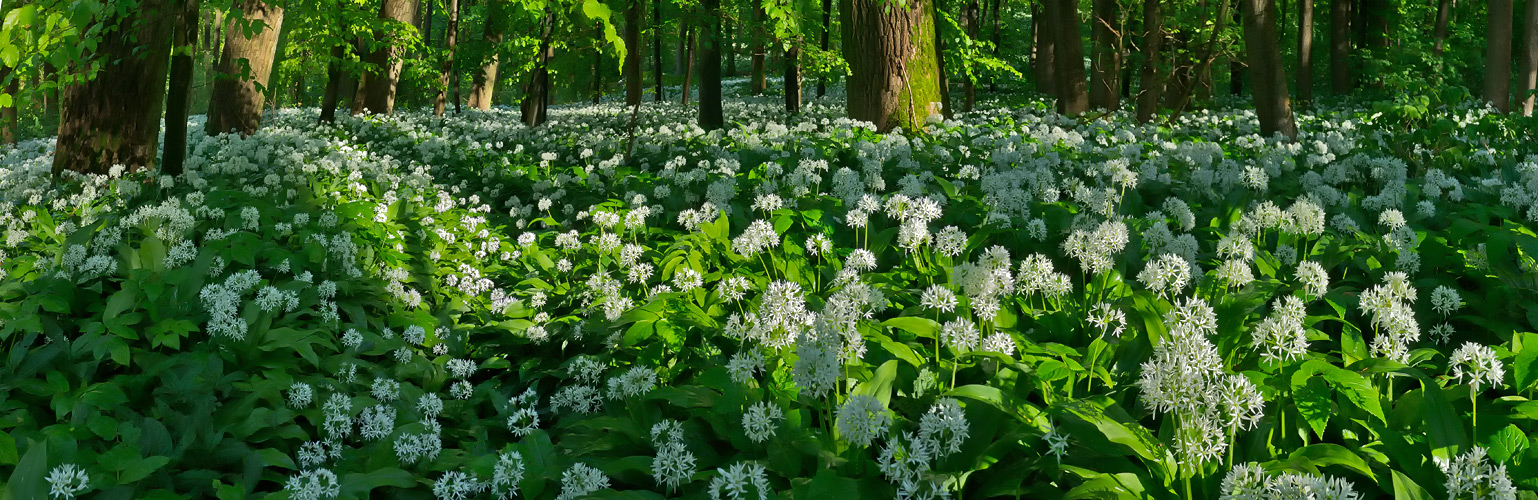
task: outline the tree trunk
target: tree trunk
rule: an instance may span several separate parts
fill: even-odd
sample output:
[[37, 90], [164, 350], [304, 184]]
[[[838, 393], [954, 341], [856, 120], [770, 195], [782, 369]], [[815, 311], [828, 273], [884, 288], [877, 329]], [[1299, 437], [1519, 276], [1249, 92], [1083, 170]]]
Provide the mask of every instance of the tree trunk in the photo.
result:
[[946, 51], [946, 45], [942, 36], [940, 12], [945, 9], [944, 0], [931, 0], [934, 11], [930, 15], [934, 23], [933, 34], [936, 57], [938, 84], [940, 90], [942, 115], [946, 118], [951, 118], [953, 110], [949, 84], [949, 73], [944, 55]]
[[14, 146], [19, 141], [19, 115], [17, 108], [21, 104], [18, 98], [20, 75], [16, 73], [12, 67], [0, 64], [0, 81], [4, 81], [4, 93], [12, 99], [11, 103], [0, 110], [0, 143], [8, 147]]
[[735, 37], [735, 21], [728, 23], [723, 23], [724, 37], [721, 42], [725, 60], [725, 77], [737, 77]]
[[[265, 98], [263, 90], [268, 85], [273, 69], [279, 35], [283, 19], [283, 7], [268, 4], [260, 0], [240, 0], [237, 4], [247, 21], [261, 21], [266, 25], [253, 38], [247, 38], [237, 24], [228, 29], [223, 51], [218, 66], [219, 77], [215, 80], [210, 98], [206, 130], [210, 136], [234, 131], [246, 137], [260, 126], [261, 111]], [[242, 60], [249, 62], [250, 75], [242, 75]]]
[[1520, 109], [1523, 116], [1532, 116], [1534, 110], [1535, 100], [1533, 92], [1538, 86], [1538, 0], [1527, 0], [1525, 14], [1523, 52], [1521, 60], [1519, 79], [1520, 81], [1518, 99]]
[[[1216, 48], [1221, 33], [1225, 27], [1231, 5], [1228, 0], [1219, 0], [1222, 2], [1219, 6], [1214, 27], [1210, 37], [1197, 59], [1193, 73], [1199, 77], [1197, 87], [1210, 89], [1210, 68], [1216, 57]], [[1180, 86], [1179, 92], [1175, 97], [1173, 108], [1174, 112], [1169, 120], [1174, 121], [1186, 110], [1191, 101], [1191, 96], [1195, 93], [1191, 84]], [[1206, 26], [1206, 15], [1197, 26]], [[1272, 43], [1279, 43], [1278, 38], [1272, 37]], [[1285, 82], [1282, 82], [1283, 93], [1285, 96]], [[1250, 39], [1246, 38], [1247, 46]], [[1204, 98], [1211, 95], [1207, 94]]]
[[1056, 52], [1055, 34], [1053, 28], [1054, 23], [1049, 15], [1050, 9], [1044, 5], [1057, 0], [1039, 0], [1032, 8], [1033, 12], [1032, 19], [1033, 41], [1037, 90], [1052, 97], [1057, 95]]
[[[488, 110], [492, 104], [499, 67], [499, 53], [493, 49], [482, 62], [479, 70], [472, 77], [472, 86], [467, 98], [469, 106], [482, 110]], [[483, 35], [483, 39], [488, 46], [495, 47], [502, 42], [505, 28], [506, 9], [508, 0], [489, 0]]]
[[178, 175], [182, 173], [187, 150], [187, 132], [188, 104], [194, 63], [193, 58], [197, 43], [198, 19], [200, 4], [198, 0], [181, 1], [183, 9], [180, 13], [178, 23], [173, 34], [173, 51], [169, 72], [169, 87], [166, 108], [164, 141], [163, 145], [164, 157], [161, 167], [161, 175]]
[[761, 6], [757, 2], [753, 2], [754, 6], [751, 28], [750, 93], [755, 96], [762, 95], [766, 88], [766, 73], [765, 48], [763, 26], [766, 17]]
[[448, 22], [446, 29], [445, 42], [448, 54], [442, 65], [439, 84], [439, 90], [434, 107], [435, 116], [443, 118], [447, 102], [447, 96], [451, 82], [458, 80], [454, 73], [455, 59], [457, 48], [457, 37], [459, 17], [459, 0], [447, 0]]
[[1122, 62], [1122, 34], [1116, 29], [1120, 7], [1117, 0], [1094, 0], [1092, 36], [1093, 50], [1092, 75], [1093, 82], [1090, 88], [1089, 105], [1094, 108], [1109, 110], [1119, 109], [1120, 88], [1119, 81]]
[[794, 43], [785, 52], [783, 57], [785, 94], [785, 108], [787, 113], [794, 114], [800, 111], [802, 100], [801, 74], [799, 64], [800, 46]]
[[1512, 57], [1512, 32], [1513, 0], [1489, 0], [1488, 7], [1486, 60], [1483, 90], [1483, 97], [1493, 104], [1498, 111], [1505, 113], [1510, 111], [1510, 84]]
[[1313, 85], [1312, 66], [1313, 16], [1313, 0], [1299, 0], [1298, 76], [1298, 83], [1299, 101], [1306, 107], [1313, 99], [1312, 89]]
[[706, 131], [721, 129], [724, 125], [722, 102], [721, 46], [726, 39], [722, 31], [722, 15], [720, 0], [703, 0], [704, 17], [704, 35], [700, 41], [700, 55], [699, 126]]
[[1448, 24], [1451, 0], [1439, 0], [1438, 8], [1434, 31], [1434, 43], [1433, 54], [1439, 56], [1443, 53], [1444, 49], [1445, 40], [1447, 36]]
[[[978, 0], [970, 0], [966, 6], [963, 18], [963, 24], [969, 40], [977, 40], [979, 36], [981, 20], [981, 8]], [[973, 72], [963, 72], [963, 108], [967, 113], [974, 110], [976, 98], [976, 88]]]
[[419, 0], [416, 7], [417, 12], [424, 12], [416, 24], [418, 32], [422, 34], [424, 45], [431, 47], [433, 39], [432, 32], [433, 24], [432, 19], [434, 2], [430, 0]]
[[[993, 0], [992, 7], [992, 19], [993, 39], [994, 45], [992, 51], [992, 55], [996, 58], [998, 58], [1001, 41], [1001, 22], [1000, 18], [1002, 7], [1004, 0]], [[990, 77], [989, 82], [989, 92], [997, 92], [997, 77]]]
[[1296, 140], [1297, 131], [1287, 92], [1286, 80], [1275, 23], [1276, 7], [1271, 0], [1242, 0], [1244, 20], [1244, 34], [1248, 63], [1254, 76], [1252, 80], [1254, 101], [1262, 135], [1268, 137], [1279, 133], [1290, 139]]
[[685, 45], [683, 67], [682, 65], [683, 80], [681, 90], [681, 104], [688, 105], [691, 97], [691, 85], [692, 81], [696, 42], [696, 28], [686, 24], [685, 30], [682, 38]]
[[664, 78], [662, 66], [661, 34], [662, 22], [662, 18], [660, 10], [661, 0], [653, 0], [653, 19], [652, 24], [654, 28], [654, 33], [652, 38], [653, 60], [654, 92], [654, 102], [662, 102], [664, 98]]
[[1352, 81], [1349, 57], [1351, 48], [1350, 35], [1351, 16], [1350, 11], [1350, 0], [1331, 0], [1331, 59], [1330, 63], [1332, 91], [1338, 95], [1346, 95], [1351, 91]]
[[1140, 92], [1137, 99], [1137, 120], [1141, 123], [1149, 122], [1157, 110], [1163, 87], [1160, 63], [1161, 47], [1164, 37], [1162, 23], [1161, 0], [1143, 0], [1144, 28], [1144, 62], [1141, 74]]
[[1088, 88], [1086, 72], [1083, 65], [1083, 45], [1080, 35], [1080, 26], [1077, 0], [1045, 0], [1049, 7], [1048, 17], [1054, 23], [1053, 31], [1056, 36], [1056, 65], [1058, 100], [1058, 112], [1067, 116], [1078, 116], [1089, 109]]
[[332, 47], [330, 51], [330, 61], [328, 65], [328, 81], [322, 100], [319, 119], [320, 123], [334, 123], [336, 108], [338, 104], [340, 90], [345, 77], [341, 65], [341, 61], [345, 54], [344, 45], [338, 44]]
[[641, 34], [642, 0], [630, 0], [625, 11], [625, 30], [623, 34], [626, 51], [624, 63], [624, 75], [626, 86], [626, 106], [637, 106], [642, 102], [643, 87], [641, 66]]
[[[1229, 56], [1230, 76], [1230, 93], [1234, 96], [1239, 96], [1243, 94], [1243, 85], [1245, 69], [1244, 65], [1238, 56]], [[1232, 22], [1236, 25], [1242, 26], [1242, 8], [1234, 8]], [[1285, 27], [1285, 15], [1284, 14], [1282, 21], [1279, 25], [1279, 29], [1285, 29], [1280, 27]], [[1284, 7], [1281, 12], [1286, 12]]]
[[[367, 68], [360, 82], [360, 93], [363, 103], [363, 108], [366, 112], [392, 114], [400, 76], [403, 66], [404, 55], [399, 40], [387, 39], [378, 42], [380, 46], [371, 51], [365, 61]], [[411, 25], [415, 15], [415, 4], [408, 0], [382, 0], [379, 18]]]
[[[832, 8], [832, 0], [822, 0], [821, 4], [822, 14], [822, 31], [820, 35], [819, 47], [823, 53], [829, 52]], [[828, 76], [826, 73], [819, 79], [816, 90], [816, 97], [821, 98], [825, 96], [828, 80]]]
[[939, 112], [939, 100], [937, 53], [933, 44], [933, 7], [928, 0], [910, 0], [904, 9], [883, 0], [839, 0], [843, 54], [852, 71], [847, 81], [847, 114], [852, 119], [872, 122], [881, 133], [899, 127], [909, 131], [923, 130], [928, 115]]
[[155, 168], [162, 109], [165, 100], [172, 32], [177, 23], [178, 3], [172, 0], [142, 0], [135, 11], [102, 28], [93, 60], [103, 63], [95, 79], [70, 86], [63, 93], [59, 130], [52, 169], [55, 176], [66, 170], [78, 172], [106, 174], [113, 165], [125, 165], [129, 171]]
[[553, 56], [554, 48], [551, 39], [555, 22], [554, 11], [547, 4], [541, 24], [540, 44], [538, 48], [536, 65], [530, 76], [521, 108], [523, 123], [531, 127], [541, 125], [546, 121], [550, 94], [549, 64]]

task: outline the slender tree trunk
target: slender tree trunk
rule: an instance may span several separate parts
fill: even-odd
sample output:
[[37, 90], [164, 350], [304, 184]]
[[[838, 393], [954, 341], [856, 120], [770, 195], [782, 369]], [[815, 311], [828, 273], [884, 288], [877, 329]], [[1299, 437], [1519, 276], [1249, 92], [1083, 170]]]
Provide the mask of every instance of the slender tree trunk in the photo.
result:
[[783, 57], [785, 90], [785, 108], [788, 113], [794, 114], [800, 111], [803, 100], [799, 62], [800, 46], [794, 42], [785, 52]]
[[[1002, 44], [1001, 33], [1001, 19], [1000, 17], [1004, 0], [993, 0], [992, 7], [992, 30], [994, 46], [991, 52], [995, 58], [998, 58], [1000, 48]], [[990, 77], [989, 82], [989, 92], [997, 92], [997, 77]]]
[[662, 102], [664, 98], [664, 77], [662, 63], [661, 35], [662, 31], [661, 0], [653, 0], [653, 35], [652, 39], [653, 59], [654, 95], [654, 102]]
[[724, 37], [721, 43], [725, 59], [725, 76], [730, 77], [734, 77], [737, 75], [735, 37], [736, 31], [734, 22], [723, 23]]
[[[478, 71], [472, 76], [472, 85], [467, 99], [470, 106], [482, 110], [488, 110], [492, 104], [499, 68], [499, 55], [497, 51], [492, 51], [485, 56]], [[488, 0], [487, 12], [483, 34], [483, 39], [487, 46], [495, 47], [502, 42], [505, 29], [507, 0]]]
[[1122, 35], [1116, 28], [1120, 16], [1118, 0], [1093, 0], [1093, 23], [1092, 32], [1093, 54], [1089, 103], [1090, 107], [1108, 110], [1117, 110], [1120, 105], [1120, 79], [1122, 60]]
[[[238, 4], [248, 21], [261, 20], [266, 26], [252, 38], [246, 38], [241, 29], [229, 29], [218, 67], [219, 76], [214, 83], [210, 100], [206, 131], [210, 135], [235, 131], [245, 136], [255, 132], [259, 125], [265, 96], [258, 87], [266, 87], [272, 74], [278, 41], [283, 19], [283, 8], [257, 0], [240, 0]], [[248, 79], [241, 76], [242, 60], [247, 61], [251, 72]]]
[[624, 63], [624, 76], [626, 84], [626, 106], [635, 106], [641, 103], [643, 95], [643, 87], [641, 67], [641, 34], [642, 0], [629, 0], [625, 13], [625, 30], [623, 34], [626, 51]]
[[1510, 83], [1512, 59], [1512, 18], [1514, 13], [1513, 0], [1489, 0], [1488, 4], [1486, 61], [1483, 90], [1483, 95], [1486, 100], [1492, 103], [1497, 110], [1503, 113], [1509, 112], [1511, 108]]
[[1054, 25], [1053, 30], [1056, 37], [1056, 65], [1058, 100], [1058, 110], [1062, 115], [1077, 116], [1089, 110], [1087, 75], [1083, 64], [1083, 44], [1080, 34], [1080, 26], [1077, 0], [1046, 0], [1047, 5], [1053, 6], [1049, 10], [1049, 17]]
[[319, 119], [320, 123], [334, 123], [336, 108], [338, 104], [340, 89], [345, 78], [341, 66], [341, 61], [345, 54], [344, 45], [338, 44], [332, 47], [330, 51], [330, 61], [328, 65], [328, 79], [326, 88], [323, 94]]
[[842, 48], [851, 70], [847, 83], [847, 109], [849, 118], [873, 123], [881, 133], [897, 127], [910, 131], [923, 130], [929, 114], [941, 113], [939, 101], [937, 52], [933, 42], [933, 7], [929, 0], [909, 0], [904, 7], [881, 0], [840, 0], [839, 11], [842, 33]]
[[[975, 40], [979, 38], [981, 19], [981, 7], [978, 0], [971, 0], [967, 3], [963, 19], [963, 24], [969, 39]], [[976, 86], [973, 75], [964, 71], [962, 75], [963, 79], [963, 108], [967, 113], [974, 110], [976, 98]]]
[[432, 46], [433, 38], [433, 10], [434, 2], [429, 0], [422, 0], [417, 3], [416, 12], [425, 12], [418, 21], [417, 26], [418, 32], [422, 34], [425, 45]]
[[1438, 4], [1438, 8], [1434, 31], [1434, 41], [1433, 54], [1440, 56], [1444, 50], [1444, 46], [1447, 34], [1451, 0], [1440, 0]]
[[[1204, 82], [1198, 82], [1198, 86], [1204, 85], [1210, 89], [1210, 69], [1217, 56], [1216, 51], [1217, 44], [1228, 17], [1230, 5], [1229, 0], [1222, 0], [1216, 17], [1216, 21], [1209, 39], [1200, 54], [1193, 72], [1197, 75], [1209, 75]], [[1170, 119], [1172, 121], [1176, 120], [1187, 108], [1194, 92], [1192, 87], [1188, 85], [1182, 87], [1175, 101], [1174, 112]], [[1285, 96], [1285, 82], [1281, 82], [1284, 96]], [[1279, 44], [1279, 40], [1273, 37], [1272, 42]], [[1250, 38], [1246, 38], [1246, 44], [1250, 43]], [[1205, 25], [1205, 16], [1201, 25]], [[1269, 18], [1274, 21], [1274, 17]]]
[[1055, 22], [1050, 14], [1052, 9], [1047, 5], [1058, 0], [1037, 0], [1036, 4], [1032, 6], [1033, 12], [1032, 22], [1034, 42], [1035, 66], [1038, 90], [1050, 96], [1057, 96], [1056, 45], [1054, 27]]
[[593, 71], [592, 104], [596, 105], [600, 103], [603, 93], [603, 73], [602, 69], [603, 59], [602, 45], [603, 35], [601, 23], [595, 22], [595, 49]]
[[1519, 77], [1520, 81], [1518, 99], [1520, 110], [1523, 116], [1532, 116], [1535, 104], [1533, 92], [1538, 86], [1538, 0], [1526, 0], [1523, 46]]
[[691, 85], [692, 81], [696, 42], [696, 28], [691, 25], [686, 25], [683, 37], [685, 46], [684, 55], [684, 62], [682, 67], [683, 79], [681, 90], [682, 92], [681, 103], [686, 106], [689, 102], [691, 97]]
[[1351, 43], [1350, 39], [1351, 29], [1350, 0], [1331, 0], [1331, 59], [1330, 63], [1332, 91], [1338, 95], [1346, 95], [1350, 93], [1352, 85], [1350, 58]]
[[459, 15], [459, 0], [447, 0], [448, 22], [446, 29], [445, 42], [448, 53], [447, 57], [442, 63], [439, 86], [439, 90], [434, 107], [434, 115], [443, 118], [447, 102], [447, 96], [451, 81], [457, 81], [457, 77], [454, 73]]
[[187, 147], [187, 132], [188, 104], [194, 63], [193, 58], [197, 43], [198, 19], [200, 0], [187, 0], [180, 2], [184, 8], [179, 14], [178, 24], [173, 33], [173, 51], [169, 72], [169, 86], [164, 123], [166, 127], [163, 146], [164, 156], [161, 167], [161, 175], [178, 175], [182, 173]]
[[1272, 0], [1242, 0], [1246, 51], [1250, 68], [1254, 75], [1252, 80], [1254, 101], [1262, 135], [1268, 137], [1278, 133], [1295, 140], [1297, 135], [1296, 126], [1288, 97], [1285, 74], [1281, 56], [1275, 21], [1277, 10]]
[[1162, 21], [1161, 0], [1143, 0], [1144, 28], [1144, 62], [1141, 74], [1140, 92], [1137, 101], [1137, 118], [1140, 123], [1148, 123], [1157, 111], [1163, 88], [1160, 62], [1161, 54], [1161, 46], [1164, 39]]
[[1313, 101], [1312, 51], [1313, 33], [1313, 0], [1299, 0], [1298, 81], [1299, 102], [1306, 107]]
[[541, 25], [541, 35], [536, 65], [530, 77], [522, 104], [522, 121], [530, 127], [542, 125], [547, 120], [547, 111], [551, 92], [548, 66], [553, 56], [554, 47], [551, 39], [555, 23], [554, 12], [548, 4], [545, 9]]
[[750, 90], [752, 95], [757, 96], [763, 94], [766, 88], [766, 64], [765, 57], [766, 53], [763, 26], [766, 17], [760, 4], [754, 0], [753, 14], [751, 26]]
[[[4, 93], [12, 98], [12, 102], [0, 110], [0, 143], [8, 148], [16, 145], [19, 139], [19, 114], [17, 110], [21, 103], [18, 97], [19, 91], [19, 81], [22, 76], [15, 73], [14, 68], [0, 64], [0, 81], [4, 81]], [[0, 11], [1, 15], [5, 11]]]
[[165, 100], [170, 48], [180, 6], [172, 0], [142, 0], [137, 9], [103, 28], [93, 59], [103, 64], [95, 79], [68, 87], [63, 93], [59, 131], [52, 170], [55, 175], [67, 170], [78, 172], [106, 174], [113, 165], [123, 165], [130, 170], [155, 169], [162, 108]]
[[[832, 0], [822, 0], [821, 4], [822, 16], [822, 31], [820, 35], [819, 48], [825, 53], [829, 51], [830, 43], [831, 18], [833, 6]], [[828, 76], [826, 73], [819, 78], [816, 90], [816, 95], [819, 99], [825, 96], [828, 82]]]
[[724, 116], [722, 106], [722, 76], [721, 72], [722, 62], [722, 44], [726, 39], [722, 30], [722, 13], [720, 0], [706, 0], [702, 2], [705, 16], [703, 29], [705, 34], [700, 41], [700, 65], [699, 126], [706, 131], [721, 129], [724, 125]]
[[[360, 93], [365, 111], [373, 113], [392, 114], [399, 80], [403, 66], [404, 52], [399, 40], [387, 39], [378, 42], [383, 45], [370, 52], [365, 62], [368, 68], [360, 82]], [[411, 25], [415, 17], [415, 4], [408, 0], [382, 0], [379, 19], [392, 20]]]
[[944, 0], [931, 0], [931, 4], [934, 10], [931, 14], [931, 18], [934, 22], [933, 31], [934, 44], [936, 53], [936, 62], [938, 70], [938, 84], [941, 98], [940, 102], [943, 116], [947, 118], [951, 118], [953, 110], [949, 84], [949, 73], [944, 55], [946, 51], [946, 45], [942, 36], [940, 12], [945, 9]]

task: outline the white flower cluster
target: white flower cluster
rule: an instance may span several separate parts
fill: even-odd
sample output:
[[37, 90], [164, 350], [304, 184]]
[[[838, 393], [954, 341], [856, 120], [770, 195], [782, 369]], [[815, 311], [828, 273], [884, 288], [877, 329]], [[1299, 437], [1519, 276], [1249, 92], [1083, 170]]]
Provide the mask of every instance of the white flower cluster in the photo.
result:
[[1284, 500], [1299, 499], [1322, 500], [1358, 500], [1360, 496], [1351, 483], [1343, 478], [1293, 472], [1286, 472], [1274, 475], [1270, 474], [1254, 462], [1234, 465], [1222, 482], [1220, 500]]

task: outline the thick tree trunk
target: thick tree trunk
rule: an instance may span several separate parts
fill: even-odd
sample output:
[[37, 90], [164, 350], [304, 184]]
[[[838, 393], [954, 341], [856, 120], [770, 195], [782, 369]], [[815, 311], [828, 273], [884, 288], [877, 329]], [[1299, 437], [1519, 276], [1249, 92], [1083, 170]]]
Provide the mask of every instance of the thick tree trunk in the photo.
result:
[[142, 0], [136, 10], [103, 29], [93, 58], [103, 64], [95, 79], [68, 87], [63, 93], [59, 131], [52, 170], [56, 176], [63, 171], [106, 174], [113, 165], [123, 165], [130, 170], [155, 169], [162, 110], [164, 102], [173, 30], [177, 23], [178, 3], [171, 0]]
[[342, 83], [346, 78], [341, 67], [341, 61], [345, 54], [344, 45], [338, 44], [332, 47], [330, 53], [330, 61], [328, 65], [328, 78], [327, 85], [322, 98], [319, 120], [322, 123], [334, 123]]
[[847, 110], [849, 118], [874, 123], [878, 131], [886, 132], [898, 127], [908, 131], [923, 130], [928, 115], [940, 112], [939, 101], [937, 53], [933, 44], [933, 6], [928, 0], [910, 0], [904, 9], [883, 0], [840, 0], [839, 11], [841, 20], [843, 53], [852, 70], [847, 82]]
[[[266, 26], [252, 38], [246, 38], [242, 30], [237, 28], [228, 30], [218, 68], [219, 77], [215, 80], [210, 98], [206, 131], [210, 136], [234, 131], [244, 136], [254, 133], [260, 124], [262, 108], [265, 97], [259, 86], [264, 88], [268, 85], [276, 57], [277, 44], [283, 21], [283, 8], [258, 0], [240, 0], [238, 4], [247, 21], [262, 21]], [[246, 78], [242, 75], [242, 60], [248, 61], [251, 74]]]
[[[819, 48], [825, 53], [830, 49], [830, 41], [831, 19], [833, 5], [832, 0], [821, 0], [822, 18], [822, 32], [820, 33]], [[826, 73], [819, 79], [816, 90], [816, 97], [821, 98], [825, 96], [828, 82], [828, 76]]]
[[1331, 46], [1331, 59], [1330, 63], [1332, 91], [1338, 95], [1346, 95], [1351, 91], [1352, 83], [1350, 60], [1351, 40], [1350, 42], [1351, 25], [1350, 0], [1331, 0]]
[[803, 101], [802, 95], [801, 76], [799, 64], [799, 57], [800, 49], [799, 45], [793, 44], [785, 52], [783, 57], [785, 94], [785, 108], [787, 112], [793, 114], [799, 112]]
[[662, 102], [664, 98], [664, 76], [662, 66], [662, 50], [661, 46], [662, 18], [660, 10], [662, 0], [653, 0], [653, 9], [652, 24], [654, 28], [652, 40], [653, 58], [654, 96], [654, 102]]
[[724, 126], [724, 118], [722, 106], [722, 52], [721, 48], [726, 39], [722, 31], [722, 15], [720, 0], [704, 0], [702, 3], [705, 16], [703, 29], [705, 34], [700, 41], [700, 53], [699, 126], [706, 131], [719, 129]]
[[[966, 6], [963, 18], [963, 24], [968, 37], [973, 40], [977, 40], [979, 36], [981, 20], [981, 7], [978, 0], [970, 0]], [[963, 72], [963, 110], [967, 112], [973, 111], [976, 99], [976, 87], [973, 75]]]
[[1117, 28], [1120, 8], [1117, 0], [1093, 0], [1093, 25], [1092, 30], [1093, 54], [1089, 103], [1090, 107], [1108, 110], [1117, 110], [1120, 105], [1120, 79], [1122, 60], [1122, 35]]
[[683, 80], [681, 88], [681, 104], [688, 105], [691, 98], [691, 84], [694, 71], [693, 67], [695, 54], [697, 32], [695, 27], [686, 25], [683, 38], [685, 45], [683, 67], [682, 65]]
[[1290, 139], [1296, 139], [1297, 131], [1287, 92], [1286, 80], [1275, 23], [1276, 7], [1271, 0], [1242, 0], [1245, 41], [1248, 63], [1253, 73], [1253, 93], [1261, 134], [1267, 137], [1280, 133]]
[[1034, 56], [1037, 90], [1050, 96], [1057, 96], [1056, 55], [1055, 35], [1053, 27], [1055, 23], [1049, 14], [1051, 10], [1044, 5], [1057, 0], [1038, 0], [1032, 7], [1033, 13], [1032, 20]]
[[755, 96], [762, 95], [766, 88], [766, 64], [765, 57], [766, 53], [763, 29], [763, 25], [766, 17], [761, 6], [755, 0], [751, 26], [751, 33], [750, 88], [750, 93]]
[[625, 11], [625, 30], [623, 34], [626, 51], [624, 63], [624, 75], [626, 86], [626, 106], [637, 106], [642, 102], [643, 87], [641, 67], [641, 34], [642, 0], [630, 0]]
[[1438, 4], [1438, 8], [1434, 31], [1434, 41], [1433, 54], [1438, 56], [1442, 54], [1444, 50], [1444, 46], [1447, 35], [1449, 14], [1451, 4], [1451, 0], [1440, 0]]
[[1137, 99], [1137, 120], [1141, 123], [1149, 122], [1157, 110], [1163, 88], [1160, 60], [1161, 56], [1161, 48], [1164, 38], [1162, 22], [1161, 0], [1143, 0], [1144, 30], [1143, 42], [1144, 62], [1141, 74], [1140, 92]]
[[1080, 26], [1077, 0], [1045, 0], [1049, 7], [1049, 17], [1054, 25], [1056, 51], [1055, 58], [1056, 64], [1058, 108], [1059, 113], [1069, 116], [1077, 116], [1089, 110], [1087, 75], [1083, 63], [1083, 44], [1080, 35]]
[[930, 15], [934, 23], [933, 34], [936, 57], [938, 84], [940, 91], [941, 101], [940, 99], [942, 113], [945, 118], [950, 118], [954, 112], [950, 93], [948, 69], [944, 55], [946, 51], [946, 45], [942, 36], [940, 11], [945, 9], [944, 0], [931, 0], [934, 11]]
[[440, 117], [444, 116], [451, 81], [457, 81], [457, 77], [454, 73], [455, 59], [457, 48], [457, 37], [459, 17], [459, 0], [447, 0], [448, 22], [446, 29], [445, 43], [448, 53], [446, 58], [443, 62], [440, 75], [439, 90], [434, 107], [435, 116]]
[[1502, 113], [1511, 111], [1510, 82], [1512, 58], [1512, 17], [1514, 13], [1513, 0], [1489, 0], [1488, 4], [1486, 61], [1483, 90], [1483, 97]]
[[200, 4], [198, 0], [181, 1], [183, 8], [179, 15], [178, 24], [173, 33], [173, 51], [169, 72], [169, 87], [166, 107], [164, 144], [163, 148], [164, 156], [161, 166], [161, 175], [178, 175], [182, 173], [187, 150], [187, 126], [189, 93], [192, 81], [194, 51], [197, 45], [198, 17]]
[[[364, 110], [371, 113], [392, 114], [398, 85], [403, 65], [404, 56], [403, 49], [398, 40], [387, 39], [379, 41], [382, 45], [371, 51], [365, 61], [368, 68], [361, 79], [359, 88]], [[383, 0], [379, 18], [392, 20], [411, 25], [415, 17], [415, 4], [408, 0]]]
[[1532, 91], [1538, 88], [1538, 0], [1528, 0], [1526, 4], [1522, 53], [1519, 78], [1518, 99], [1520, 110], [1523, 116], [1532, 116], [1535, 104], [1535, 99]]
[[1313, 99], [1312, 53], [1313, 31], [1313, 0], [1299, 0], [1299, 7], [1298, 74], [1298, 89], [1299, 101], [1306, 107]]
[[551, 7], [547, 5], [541, 25], [541, 41], [538, 49], [536, 65], [530, 76], [521, 109], [523, 123], [531, 127], [542, 125], [547, 119], [547, 113], [550, 96], [549, 64], [554, 55], [554, 49], [551, 38], [555, 22], [554, 13]]
[[[480, 68], [472, 77], [472, 87], [467, 97], [469, 106], [482, 110], [488, 110], [492, 104], [499, 67], [499, 54], [492, 50], [482, 61]], [[483, 34], [483, 39], [488, 46], [495, 47], [502, 42], [505, 25], [506, 9], [508, 0], [488, 0], [487, 13]]]

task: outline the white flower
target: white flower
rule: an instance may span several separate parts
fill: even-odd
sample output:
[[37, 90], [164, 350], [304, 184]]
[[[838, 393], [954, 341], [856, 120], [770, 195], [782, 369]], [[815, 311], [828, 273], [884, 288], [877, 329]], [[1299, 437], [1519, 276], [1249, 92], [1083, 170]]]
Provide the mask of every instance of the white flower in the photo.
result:
[[740, 462], [723, 469], [718, 469], [718, 476], [712, 480], [709, 489], [712, 500], [749, 500], [749, 486], [755, 492], [758, 500], [767, 500], [772, 493], [764, 465], [753, 462]]
[[285, 484], [285, 488], [294, 500], [316, 500], [336, 498], [340, 491], [340, 485], [337, 476], [328, 469], [319, 468], [311, 470], [302, 471], [297, 475], [291, 477]]
[[1449, 360], [1453, 372], [1451, 376], [1461, 382], [1466, 381], [1474, 391], [1478, 392], [1482, 385], [1495, 386], [1503, 386], [1504, 368], [1495, 350], [1489, 347], [1472, 342], [1466, 342], [1452, 354]]
[[481, 491], [487, 488], [487, 484], [479, 481], [473, 473], [467, 473], [459, 471], [447, 471], [438, 480], [433, 483], [433, 493], [440, 500], [465, 500], [474, 496]]
[[939, 398], [921, 419], [919, 435], [922, 440], [935, 444], [938, 451], [938, 456], [943, 456], [961, 451], [961, 446], [969, 435], [969, 426], [963, 410], [958, 401], [952, 398]]
[[960, 351], [969, 351], [976, 347], [979, 341], [979, 331], [973, 322], [965, 318], [958, 318], [943, 324], [941, 331], [942, 339], [946, 345]]
[[1445, 484], [1449, 497], [1453, 499], [1464, 498], [1466, 495], [1479, 500], [1514, 500], [1518, 497], [1504, 464], [1495, 464], [1486, 460], [1487, 452], [1485, 448], [1476, 446], [1466, 452], [1455, 457], [1452, 462], [1442, 467], [1447, 479]]
[[609, 487], [609, 479], [603, 472], [584, 463], [578, 462], [562, 474], [562, 490], [556, 500], [575, 500], [586, 496], [592, 493]]
[[952, 291], [941, 285], [932, 285], [922, 293], [920, 302], [922, 306], [936, 311], [940, 311], [948, 313], [953, 311], [958, 304], [958, 299]]
[[851, 443], [861, 447], [866, 447], [878, 436], [883, 434], [892, 422], [892, 416], [879, 400], [874, 397], [865, 395], [852, 395], [846, 401], [844, 405], [839, 408], [837, 420], [837, 428], [840, 436]]
[[774, 436], [777, 422], [783, 418], [782, 410], [777, 406], [767, 402], [759, 402], [749, 407], [743, 414], [743, 424], [746, 435], [756, 443], [761, 443]]
[[53, 468], [45, 480], [50, 486], [50, 497], [57, 498], [72, 499], [78, 494], [89, 489], [89, 477], [84, 470], [73, 464], [63, 464]]
[[1461, 298], [1457, 290], [1446, 286], [1438, 286], [1433, 292], [1431, 296], [1431, 302], [1433, 311], [1445, 317], [1459, 310], [1463, 305]]
[[288, 392], [288, 401], [290, 406], [295, 409], [300, 409], [308, 407], [313, 402], [313, 390], [310, 385], [302, 382], [294, 382], [291, 386]]

